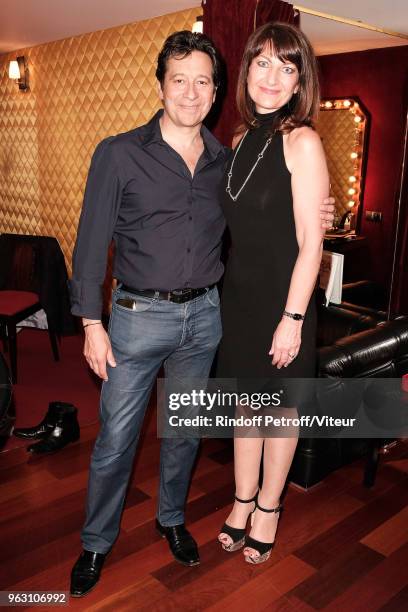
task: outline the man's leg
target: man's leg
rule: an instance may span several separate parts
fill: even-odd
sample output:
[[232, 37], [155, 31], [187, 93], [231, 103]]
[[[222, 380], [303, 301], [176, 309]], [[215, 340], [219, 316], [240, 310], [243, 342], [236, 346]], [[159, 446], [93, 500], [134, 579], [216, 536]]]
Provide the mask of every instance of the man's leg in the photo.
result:
[[[180, 342], [179, 348], [168, 357], [164, 364], [166, 378], [172, 389], [177, 388], [186, 392], [192, 391], [188, 383], [191, 378], [201, 379], [204, 383], [208, 377], [210, 370], [222, 333], [220, 316], [218, 291], [215, 287], [203, 296], [185, 304], [183, 315], [184, 319], [183, 336]], [[161, 442], [160, 471], [160, 484], [157, 517], [159, 522], [162, 526], [170, 527], [184, 523], [184, 510], [192, 470], [199, 445], [199, 438], [163, 438]]]
[[[109, 552], [119, 532], [121, 515], [138, 439], [146, 408], [157, 373], [164, 359], [172, 352], [179, 337], [179, 323], [168, 319], [163, 321], [160, 301], [137, 297], [137, 310], [133, 311], [114, 304], [110, 326], [110, 335], [117, 366], [108, 370], [109, 380], [103, 384], [101, 399], [101, 429], [94, 448], [91, 463], [88, 490], [86, 521], [81, 534], [84, 549], [100, 553]], [[122, 295], [118, 289], [114, 296], [114, 301]]]

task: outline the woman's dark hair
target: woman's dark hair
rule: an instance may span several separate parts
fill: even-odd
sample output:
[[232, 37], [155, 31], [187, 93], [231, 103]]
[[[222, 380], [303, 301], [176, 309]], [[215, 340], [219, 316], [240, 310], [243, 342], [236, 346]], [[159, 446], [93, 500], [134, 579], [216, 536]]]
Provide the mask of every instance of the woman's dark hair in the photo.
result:
[[296, 65], [299, 73], [298, 91], [277, 115], [273, 129], [285, 133], [303, 125], [312, 126], [319, 109], [320, 96], [316, 58], [310, 43], [304, 34], [297, 28], [288, 24], [276, 22], [270, 22], [257, 29], [249, 38], [242, 59], [237, 86], [237, 107], [243, 121], [236, 132], [256, 127], [255, 105], [248, 93], [247, 86], [247, 79], [250, 65], [266, 46], [281, 62], [290, 62]]
[[212, 76], [215, 87], [219, 87], [221, 70], [220, 59], [218, 53], [212, 41], [206, 35], [199, 33], [194, 33], [187, 30], [172, 33], [166, 40], [158, 56], [156, 72], [156, 77], [162, 86], [163, 84], [167, 66], [167, 60], [170, 58], [182, 59], [190, 54], [194, 51], [199, 51], [208, 55], [212, 61], [213, 71]]

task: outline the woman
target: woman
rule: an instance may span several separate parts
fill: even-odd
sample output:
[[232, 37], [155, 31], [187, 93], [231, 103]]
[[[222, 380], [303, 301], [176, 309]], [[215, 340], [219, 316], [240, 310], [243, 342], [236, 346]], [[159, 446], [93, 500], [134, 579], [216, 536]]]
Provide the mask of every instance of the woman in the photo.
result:
[[[231, 248], [224, 281], [222, 301], [223, 333], [218, 362], [218, 377], [258, 380], [258, 390], [266, 390], [259, 379], [268, 380], [271, 386], [276, 379], [314, 377], [316, 316], [313, 295], [321, 259], [323, 235], [319, 214], [319, 204], [329, 193], [329, 179], [321, 140], [311, 125], [319, 107], [319, 97], [316, 61], [310, 44], [301, 31], [287, 24], [269, 23], [256, 30], [248, 41], [241, 65], [237, 93], [237, 102], [243, 125], [233, 143], [235, 148], [223, 188], [223, 207], [231, 235]], [[280, 498], [297, 444], [297, 435], [285, 438], [236, 438], [234, 442], [236, 490], [235, 503], [218, 538], [226, 551], [244, 548], [245, 561], [259, 564], [269, 558], [275, 537], [280, 509]], [[259, 473], [263, 454], [263, 486], [258, 492]], [[252, 526], [249, 536], [244, 535], [250, 513]]]

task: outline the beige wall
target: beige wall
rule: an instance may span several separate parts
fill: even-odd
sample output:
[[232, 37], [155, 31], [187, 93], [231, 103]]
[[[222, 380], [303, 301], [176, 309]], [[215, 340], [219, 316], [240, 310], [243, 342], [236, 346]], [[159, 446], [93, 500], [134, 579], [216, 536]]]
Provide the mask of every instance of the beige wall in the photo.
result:
[[[8, 232], [55, 236], [61, 244], [70, 273], [72, 252], [90, 158], [97, 143], [106, 136], [131, 129], [146, 122], [159, 107], [154, 74], [157, 54], [165, 38], [173, 31], [190, 28], [201, 10], [197, 8], [148, 20], [21, 50], [0, 57], [0, 232]], [[8, 62], [18, 55], [26, 55], [30, 73], [30, 90], [24, 94], [8, 76]]]

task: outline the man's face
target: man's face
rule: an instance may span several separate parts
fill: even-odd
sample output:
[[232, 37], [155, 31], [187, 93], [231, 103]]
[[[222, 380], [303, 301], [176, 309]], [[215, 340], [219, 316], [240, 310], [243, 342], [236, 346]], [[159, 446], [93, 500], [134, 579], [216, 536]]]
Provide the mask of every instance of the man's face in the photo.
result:
[[215, 88], [212, 76], [212, 61], [208, 55], [200, 51], [194, 51], [182, 59], [171, 58], [167, 61], [165, 77], [163, 85], [159, 85], [159, 95], [164, 107], [164, 114], [176, 127], [193, 127], [202, 123], [209, 111], [215, 99]]

